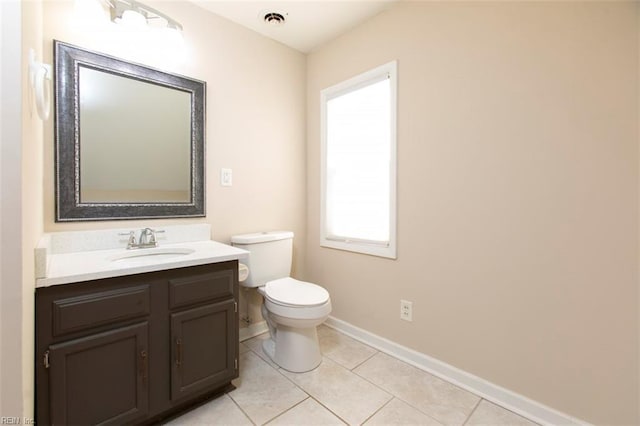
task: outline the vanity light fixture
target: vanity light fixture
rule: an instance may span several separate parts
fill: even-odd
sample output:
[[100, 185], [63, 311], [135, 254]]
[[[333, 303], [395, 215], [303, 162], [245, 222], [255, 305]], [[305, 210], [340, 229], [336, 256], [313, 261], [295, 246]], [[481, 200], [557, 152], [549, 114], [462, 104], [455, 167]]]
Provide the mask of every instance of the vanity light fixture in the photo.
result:
[[36, 60], [36, 57], [34, 49], [29, 49], [29, 80], [34, 92], [37, 113], [40, 119], [44, 121], [48, 119], [50, 112], [51, 96], [50, 92], [51, 90], [52, 70], [51, 65]]
[[116, 23], [123, 23], [128, 22], [136, 25], [139, 23], [155, 26], [159, 26], [180, 31], [184, 29], [180, 23], [158, 10], [143, 4], [135, 0], [104, 0], [110, 9], [111, 16], [111, 20]]

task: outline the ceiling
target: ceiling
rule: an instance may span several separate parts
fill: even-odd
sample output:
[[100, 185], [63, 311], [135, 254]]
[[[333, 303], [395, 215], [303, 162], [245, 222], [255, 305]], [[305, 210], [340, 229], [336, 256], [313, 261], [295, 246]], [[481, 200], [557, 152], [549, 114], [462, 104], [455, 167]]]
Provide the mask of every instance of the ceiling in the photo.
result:
[[[201, 7], [241, 25], [293, 48], [303, 53], [307, 53], [329, 41], [393, 5], [397, 0], [293, 0], [283, 1], [261, 0], [191, 0]], [[276, 12], [284, 16], [286, 20], [284, 24], [278, 26], [264, 22], [264, 15], [268, 12]]]

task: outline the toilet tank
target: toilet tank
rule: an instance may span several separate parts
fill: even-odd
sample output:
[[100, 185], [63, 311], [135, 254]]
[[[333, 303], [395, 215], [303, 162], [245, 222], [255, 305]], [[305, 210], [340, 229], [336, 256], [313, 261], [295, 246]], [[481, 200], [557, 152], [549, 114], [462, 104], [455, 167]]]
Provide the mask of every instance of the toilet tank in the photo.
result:
[[249, 270], [249, 276], [241, 285], [247, 287], [256, 287], [263, 286], [269, 281], [290, 276], [292, 260], [292, 246], [294, 234], [288, 231], [273, 231], [267, 232], [239, 235], [231, 237], [231, 243], [232, 245], [250, 252], [249, 257], [241, 262], [248, 266]]

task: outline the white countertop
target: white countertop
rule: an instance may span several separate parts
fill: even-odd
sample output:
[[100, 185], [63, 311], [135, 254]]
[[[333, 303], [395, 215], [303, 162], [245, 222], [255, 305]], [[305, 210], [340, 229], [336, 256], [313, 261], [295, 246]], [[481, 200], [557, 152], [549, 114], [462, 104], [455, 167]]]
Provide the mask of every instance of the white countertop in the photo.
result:
[[[46, 277], [36, 279], [36, 287], [43, 287], [106, 278], [158, 271], [163, 270], [236, 260], [240, 260], [248, 256], [248, 252], [238, 248], [210, 240], [168, 244], [162, 244], [158, 247], [163, 250], [178, 249], [192, 249], [193, 253], [170, 256], [146, 256], [115, 261], [114, 259], [134, 252], [124, 248], [49, 254]], [[136, 253], [143, 254], [145, 250], [155, 249], [136, 249]]]

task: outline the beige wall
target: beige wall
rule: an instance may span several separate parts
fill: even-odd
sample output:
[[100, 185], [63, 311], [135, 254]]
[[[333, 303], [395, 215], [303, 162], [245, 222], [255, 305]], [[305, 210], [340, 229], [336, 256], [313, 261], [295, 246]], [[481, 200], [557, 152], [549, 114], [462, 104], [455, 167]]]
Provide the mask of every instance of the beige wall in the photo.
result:
[[0, 355], [1, 360], [0, 367], [0, 416], [22, 417], [24, 405], [22, 395], [22, 337], [20, 328], [22, 312], [22, 281], [21, 260], [22, 256], [21, 225], [21, 142], [22, 129], [20, 124], [21, 112], [21, 93], [20, 82], [22, 67], [20, 46], [21, 18], [22, 14], [19, 2], [1, 2], [0, 7], [0, 147]]
[[[184, 28], [184, 60], [168, 61], [165, 50], [156, 58], [142, 50], [128, 49], [135, 41], [122, 43], [116, 28], [93, 30], [91, 25], [80, 26], [74, 18], [76, 11], [72, 0], [56, 1], [44, 1], [44, 53], [51, 62], [53, 39], [112, 54], [202, 80], [207, 81], [206, 152], [206, 218], [200, 219], [74, 223], [54, 223], [53, 124], [50, 119], [45, 130], [44, 193], [44, 231], [61, 231], [115, 227], [138, 228], [149, 225], [160, 228], [169, 224], [209, 222], [212, 226], [213, 239], [227, 243], [233, 234], [279, 229], [293, 230], [296, 234], [294, 269], [300, 274], [303, 265], [302, 250], [305, 232], [305, 56], [300, 53], [210, 13], [188, 2], [147, 2], [180, 22]], [[233, 168], [233, 187], [223, 187], [219, 185], [220, 168]], [[258, 306], [255, 301], [250, 308], [252, 318], [260, 319]], [[241, 303], [242, 311], [247, 305]]]
[[[406, 2], [376, 17], [309, 55], [307, 66], [308, 150], [307, 157], [308, 225], [305, 278], [325, 286], [331, 292], [336, 317], [438, 359], [578, 418], [601, 424], [638, 424], [638, 403], [638, 3], [574, 2]], [[396, 261], [319, 247], [319, 90], [396, 58], [399, 66], [398, 153], [398, 257]], [[399, 299], [413, 300], [413, 323], [399, 320]]]
[[[636, 123], [638, 127], [637, 133], [640, 146], [640, 84], [638, 84], [636, 88], [637, 89], [636, 104]], [[638, 29], [637, 36], [637, 50], [638, 58], [640, 58], [640, 4], [636, 8], [636, 24]], [[638, 322], [639, 326], [638, 333], [638, 343], [639, 347], [638, 352], [639, 362], [640, 364], [640, 277], [638, 283]], [[640, 368], [638, 368], [638, 389], [639, 387], [637, 406], [638, 412], [638, 416], [640, 419]], [[639, 238], [639, 244], [637, 266], [640, 272], [640, 225], [637, 230]], [[637, 68], [637, 76], [639, 82], [640, 80], [640, 67]], [[639, 161], [640, 159], [640, 149], [639, 151]], [[639, 192], [640, 190], [640, 184], [639, 186]], [[640, 200], [640, 195], [638, 199]], [[639, 168], [640, 170], [640, 163]]]
[[[640, 146], [640, 84], [637, 85], [636, 111], [637, 115], [636, 117], [638, 129], [638, 140]], [[638, 346], [639, 344], [638, 355], [640, 360], [640, 277], [638, 283], [638, 322], [639, 326], [638, 335]], [[637, 407], [639, 412], [638, 416], [640, 419], [640, 369], [639, 367], [638, 387], [639, 387]], [[636, 11], [636, 26], [640, 29], [640, 7], [638, 7]], [[640, 272], [640, 225], [637, 230], [638, 232], [639, 240], [638, 259], [637, 264]], [[640, 31], [639, 29], [637, 36], [638, 37], [637, 42], [638, 56], [640, 59]], [[638, 75], [638, 79], [640, 82], [640, 68], [639, 66], [637, 71]], [[640, 149], [639, 151], [639, 160], [640, 158]], [[639, 192], [640, 190], [640, 184], [639, 186]]]
[[[34, 351], [34, 341], [33, 336], [35, 324], [34, 302], [35, 278], [35, 270], [34, 249], [43, 233], [43, 154], [44, 146], [42, 121], [37, 115], [33, 92], [28, 78], [23, 73], [22, 88], [23, 97], [22, 120], [22, 284], [22, 373], [23, 412], [25, 417], [33, 417], [34, 391], [34, 369], [32, 359]], [[40, 2], [22, 2], [22, 51], [23, 63], [25, 67], [30, 48], [34, 50], [36, 58], [41, 61], [43, 57], [42, 28], [42, 6]]]
[[2, 104], [3, 127], [2, 136], [2, 209], [1, 269], [2, 273], [0, 315], [2, 347], [0, 351], [1, 400], [0, 411], [3, 416], [33, 418], [33, 341], [34, 319], [33, 299], [34, 283], [34, 260], [33, 249], [41, 235], [43, 227], [42, 210], [42, 127], [34, 109], [27, 71], [28, 49], [33, 48], [38, 58], [42, 58], [41, 25], [41, 8], [39, 3], [6, 2], [2, 6], [3, 11], [2, 38], [3, 70], [2, 99], [7, 102]]

